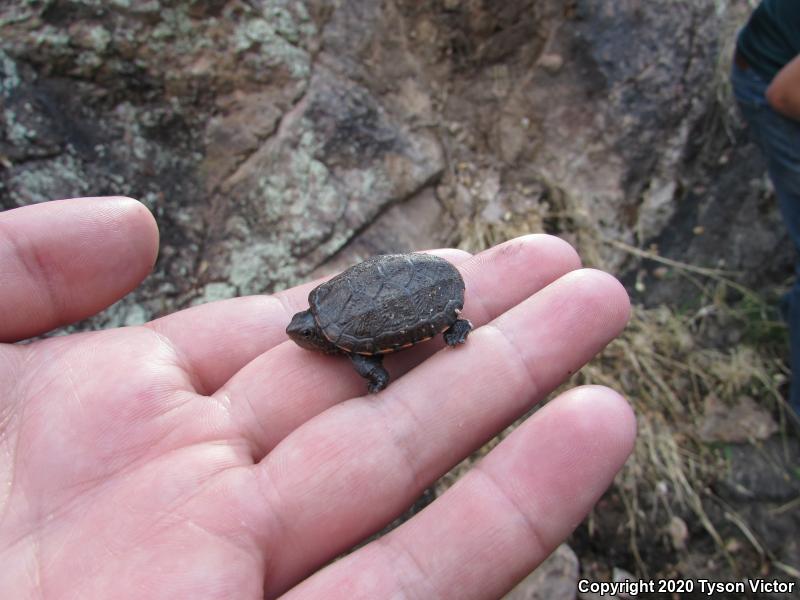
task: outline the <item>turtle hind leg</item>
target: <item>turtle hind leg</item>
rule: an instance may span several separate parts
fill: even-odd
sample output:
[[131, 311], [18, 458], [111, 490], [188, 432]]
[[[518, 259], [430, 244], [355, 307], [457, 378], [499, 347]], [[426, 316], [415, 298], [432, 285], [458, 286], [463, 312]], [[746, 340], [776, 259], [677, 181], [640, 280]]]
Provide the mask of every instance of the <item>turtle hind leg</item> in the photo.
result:
[[448, 346], [454, 346], [458, 344], [463, 344], [466, 340], [469, 333], [473, 328], [473, 326], [469, 320], [460, 318], [455, 321], [451, 327], [444, 331], [443, 336], [445, 341]]
[[389, 379], [389, 374], [382, 365], [383, 355], [363, 355], [352, 353], [350, 358], [358, 374], [368, 380], [368, 392], [375, 393], [383, 389], [388, 385]]

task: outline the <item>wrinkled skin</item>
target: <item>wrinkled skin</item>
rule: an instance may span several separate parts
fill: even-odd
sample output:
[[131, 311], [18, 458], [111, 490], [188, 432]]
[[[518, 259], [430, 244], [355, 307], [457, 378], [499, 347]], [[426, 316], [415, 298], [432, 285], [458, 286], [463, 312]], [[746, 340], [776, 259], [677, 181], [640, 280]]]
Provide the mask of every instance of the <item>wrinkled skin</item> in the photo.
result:
[[285, 337], [290, 315], [303, 308], [312, 283], [269, 297], [245, 297], [187, 309], [142, 326], [69, 335], [12, 344], [97, 312], [128, 292], [149, 272], [157, 252], [157, 231], [150, 213], [130, 198], [53, 201], [0, 214], [0, 371], [0, 598], [263, 598], [284, 594], [290, 598], [497, 598], [538, 564], [575, 527], [607, 487], [632, 448], [636, 423], [625, 401], [607, 388], [589, 387], [568, 390], [520, 426], [443, 496], [398, 529], [337, 561], [330, 561], [393, 519], [442, 473], [532, 406], [603, 347], [623, 327], [628, 315], [627, 295], [613, 277], [581, 267], [572, 248], [549, 236], [526, 236], [472, 257], [461, 251], [437, 251], [459, 267], [470, 291], [465, 310], [477, 328], [458, 352], [440, 351], [440, 340], [390, 358], [394, 384], [378, 394], [363, 398], [363, 381], [347, 362], [304, 351]]

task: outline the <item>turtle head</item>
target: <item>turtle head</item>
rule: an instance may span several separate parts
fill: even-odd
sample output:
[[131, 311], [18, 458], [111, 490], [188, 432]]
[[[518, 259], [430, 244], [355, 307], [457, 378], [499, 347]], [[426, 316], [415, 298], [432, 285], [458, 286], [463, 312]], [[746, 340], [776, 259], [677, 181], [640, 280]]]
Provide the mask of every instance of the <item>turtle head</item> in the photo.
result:
[[313, 316], [310, 310], [306, 310], [295, 314], [287, 328], [286, 332], [293, 341], [303, 348], [315, 351], [329, 353], [333, 353], [337, 351], [336, 347], [324, 337]]

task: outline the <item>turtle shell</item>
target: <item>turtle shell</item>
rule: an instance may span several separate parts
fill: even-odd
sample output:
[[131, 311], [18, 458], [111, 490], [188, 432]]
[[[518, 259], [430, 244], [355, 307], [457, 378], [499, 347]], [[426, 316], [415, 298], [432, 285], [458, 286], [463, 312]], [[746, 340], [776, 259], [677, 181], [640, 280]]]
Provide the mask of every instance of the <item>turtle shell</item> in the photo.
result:
[[324, 337], [343, 351], [368, 355], [389, 352], [421, 342], [449, 328], [456, 320], [463, 307], [465, 284], [458, 270], [448, 261], [432, 255], [417, 253], [376, 256], [352, 267], [314, 289], [309, 296], [310, 309]]

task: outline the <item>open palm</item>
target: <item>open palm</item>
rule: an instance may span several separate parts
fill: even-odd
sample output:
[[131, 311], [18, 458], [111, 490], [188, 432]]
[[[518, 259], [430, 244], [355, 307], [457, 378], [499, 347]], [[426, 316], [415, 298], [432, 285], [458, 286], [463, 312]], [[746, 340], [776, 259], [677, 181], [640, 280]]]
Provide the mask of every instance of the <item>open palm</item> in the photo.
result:
[[[576, 526], [605, 489], [631, 450], [636, 425], [627, 404], [610, 389], [582, 387], [561, 395], [515, 431], [441, 498], [391, 533], [322, 568], [400, 514], [444, 472], [541, 399], [605, 345], [623, 327], [629, 311], [625, 292], [612, 276], [581, 268], [573, 249], [554, 237], [536, 235], [514, 240], [474, 256], [455, 250], [437, 252], [458, 266], [466, 282], [465, 314], [477, 328], [463, 347], [442, 350], [440, 341], [426, 343], [386, 360], [394, 381], [380, 394], [365, 396], [365, 384], [347, 360], [308, 353], [287, 340], [284, 331], [291, 314], [306, 307], [311, 283], [275, 295], [240, 298], [192, 308], [140, 326], [54, 337], [25, 344], [0, 345], [0, 598], [259, 598], [280, 596], [304, 598], [496, 598], [533, 568]], [[152, 217], [141, 204], [125, 198], [97, 198], [53, 202], [0, 213], [0, 341], [16, 342], [96, 313], [129, 291], [149, 272], [157, 253], [158, 235]]]

